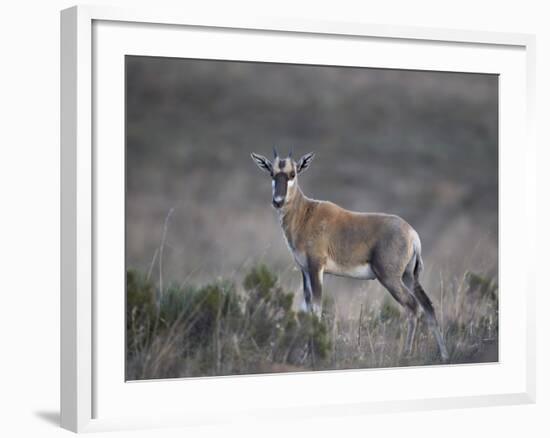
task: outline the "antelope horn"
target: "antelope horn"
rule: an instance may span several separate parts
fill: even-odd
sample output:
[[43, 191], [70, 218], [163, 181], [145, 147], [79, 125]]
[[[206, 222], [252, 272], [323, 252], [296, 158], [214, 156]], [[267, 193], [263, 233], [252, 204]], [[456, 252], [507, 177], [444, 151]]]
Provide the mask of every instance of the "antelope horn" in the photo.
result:
[[278, 153], [275, 147], [276, 146], [273, 146], [273, 150], [274, 158], [277, 158], [278, 157]]

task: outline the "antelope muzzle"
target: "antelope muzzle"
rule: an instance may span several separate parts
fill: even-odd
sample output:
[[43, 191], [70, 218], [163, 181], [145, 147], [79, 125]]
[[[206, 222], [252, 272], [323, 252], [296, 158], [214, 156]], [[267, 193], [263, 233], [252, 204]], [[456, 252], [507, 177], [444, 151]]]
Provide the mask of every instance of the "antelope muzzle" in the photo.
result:
[[273, 194], [272, 203], [275, 208], [281, 208], [284, 204], [287, 192], [288, 178], [286, 174], [281, 172], [276, 175], [273, 179]]

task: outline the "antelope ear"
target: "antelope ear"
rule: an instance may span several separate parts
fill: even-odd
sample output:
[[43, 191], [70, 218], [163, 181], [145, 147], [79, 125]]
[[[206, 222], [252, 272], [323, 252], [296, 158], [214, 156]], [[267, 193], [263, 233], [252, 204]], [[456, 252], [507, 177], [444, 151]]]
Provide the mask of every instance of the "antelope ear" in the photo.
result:
[[251, 153], [252, 158], [259, 168], [270, 173], [272, 172], [272, 164], [270, 160], [263, 156], [255, 153]]
[[297, 164], [297, 172], [299, 173], [303, 171], [308, 168], [312, 161], [314, 157], [314, 153], [309, 153], [300, 158], [300, 159]]

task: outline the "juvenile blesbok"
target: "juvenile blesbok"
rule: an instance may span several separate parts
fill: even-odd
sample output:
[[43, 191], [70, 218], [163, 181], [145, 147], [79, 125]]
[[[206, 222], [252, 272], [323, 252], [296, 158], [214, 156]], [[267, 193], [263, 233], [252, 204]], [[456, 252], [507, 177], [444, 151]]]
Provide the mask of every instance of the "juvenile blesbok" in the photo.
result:
[[378, 213], [359, 213], [346, 210], [331, 202], [311, 199], [303, 194], [298, 184], [298, 175], [310, 166], [314, 153], [306, 154], [296, 162], [291, 156], [280, 158], [275, 149], [273, 162], [261, 155], [251, 153], [252, 158], [261, 169], [269, 173], [272, 179], [272, 204], [278, 212], [281, 226], [288, 245], [302, 273], [305, 307], [320, 315], [323, 279], [324, 274], [329, 274], [369, 280], [377, 279], [404, 308], [408, 319], [408, 329], [404, 351], [407, 356], [411, 353], [418, 317], [423, 313], [436, 340], [443, 360], [448, 360], [448, 356], [431, 301], [420, 284], [419, 277], [423, 267], [420, 238], [417, 233], [408, 223], [398, 216]]

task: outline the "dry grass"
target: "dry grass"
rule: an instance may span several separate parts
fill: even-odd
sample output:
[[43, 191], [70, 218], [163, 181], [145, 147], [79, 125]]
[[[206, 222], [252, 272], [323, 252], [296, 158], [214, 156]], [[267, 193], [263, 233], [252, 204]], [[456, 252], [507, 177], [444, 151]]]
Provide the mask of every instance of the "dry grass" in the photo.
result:
[[[295, 310], [294, 293], [284, 289], [277, 277], [264, 266], [250, 268], [241, 285], [222, 280], [197, 288], [188, 284], [172, 285], [161, 293], [146, 276], [134, 271], [128, 271], [127, 342], [126, 376], [130, 380], [143, 379], [347, 369], [440, 364], [436, 341], [425, 325], [420, 323], [412, 355], [406, 358], [401, 355], [406, 329], [406, 322], [397, 306], [388, 295], [372, 291], [341, 302], [326, 295], [322, 319]], [[441, 281], [439, 296], [434, 302], [451, 357], [450, 363], [490, 362], [498, 360], [498, 289], [495, 281], [467, 271], [460, 279]]]

